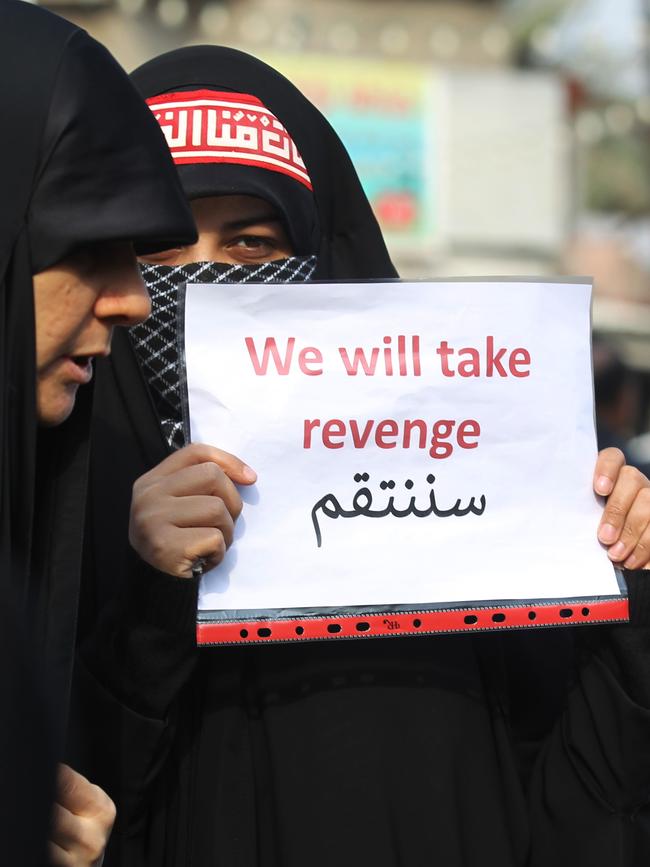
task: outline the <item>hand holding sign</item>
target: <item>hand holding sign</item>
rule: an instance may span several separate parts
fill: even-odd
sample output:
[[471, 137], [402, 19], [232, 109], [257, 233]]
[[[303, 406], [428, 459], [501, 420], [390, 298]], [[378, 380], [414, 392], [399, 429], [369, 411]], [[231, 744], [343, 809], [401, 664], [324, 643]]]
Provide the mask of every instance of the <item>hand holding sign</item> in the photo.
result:
[[650, 481], [636, 468], [625, 465], [624, 455], [619, 449], [609, 448], [600, 452], [594, 475], [594, 491], [601, 495], [608, 495], [608, 499], [598, 530], [598, 539], [609, 548], [608, 555], [612, 561], [629, 569], [646, 568], [650, 560]]
[[233, 455], [207, 445], [193, 444], [171, 455], [134, 483], [129, 532], [130, 542], [141, 558], [158, 570], [177, 577], [191, 577], [193, 566], [201, 559], [208, 569], [220, 563], [232, 541], [235, 522], [241, 512], [242, 502], [234, 483], [250, 486], [257, 478], [254, 471]]

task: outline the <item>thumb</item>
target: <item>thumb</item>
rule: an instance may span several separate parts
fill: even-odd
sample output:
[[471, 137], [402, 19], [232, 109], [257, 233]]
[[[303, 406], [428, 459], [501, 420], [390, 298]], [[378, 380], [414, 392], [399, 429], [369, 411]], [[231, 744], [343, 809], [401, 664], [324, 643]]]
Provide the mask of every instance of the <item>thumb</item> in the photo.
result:
[[99, 787], [91, 783], [83, 776], [64, 763], [58, 765], [57, 777], [56, 800], [59, 805], [76, 815], [90, 817], [99, 814], [107, 809], [110, 799]]

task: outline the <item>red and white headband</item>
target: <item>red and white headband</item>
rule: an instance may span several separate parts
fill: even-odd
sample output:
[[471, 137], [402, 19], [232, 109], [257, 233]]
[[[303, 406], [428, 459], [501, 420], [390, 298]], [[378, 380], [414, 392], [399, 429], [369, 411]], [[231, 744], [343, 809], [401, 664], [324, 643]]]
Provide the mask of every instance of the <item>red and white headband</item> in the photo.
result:
[[204, 90], [165, 93], [146, 100], [165, 136], [175, 163], [180, 166], [195, 163], [226, 163], [256, 166], [290, 176], [312, 191], [312, 185], [304, 163], [290, 135], [277, 118], [255, 96], [238, 93]]

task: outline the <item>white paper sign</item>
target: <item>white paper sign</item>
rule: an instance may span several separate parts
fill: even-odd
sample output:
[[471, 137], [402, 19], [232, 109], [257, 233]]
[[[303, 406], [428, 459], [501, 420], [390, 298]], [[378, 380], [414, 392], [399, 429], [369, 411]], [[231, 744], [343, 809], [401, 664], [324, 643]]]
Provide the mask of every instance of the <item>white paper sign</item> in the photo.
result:
[[203, 578], [199, 607], [203, 610], [246, 610], [430, 604], [488, 600], [551, 599], [619, 594], [615, 573], [595, 536], [601, 508], [591, 489], [596, 454], [590, 351], [590, 286], [586, 282], [484, 281], [466, 282], [257, 285], [190, 285], [187, 289], [185, 327], [191, 438], [233, 452], [258, 471], [258, 484], [241, 492], [245, 503], [233, 545], [222, 564]]

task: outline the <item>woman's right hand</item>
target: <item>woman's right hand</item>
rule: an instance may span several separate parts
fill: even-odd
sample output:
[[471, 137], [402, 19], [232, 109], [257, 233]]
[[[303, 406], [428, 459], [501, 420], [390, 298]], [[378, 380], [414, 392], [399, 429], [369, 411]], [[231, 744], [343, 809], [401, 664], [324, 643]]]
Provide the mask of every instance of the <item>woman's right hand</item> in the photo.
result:
[[242, 500], [234, 484], [251, 485], [257, 480], [255, 472], [235, 456], [214, 447], [202, 444], [192, 444], [172, 454], [152, 470], [139, 478], [133, 486], [129, 532], [130, 543], [142, 559], [158, 570], [177, 577], [189, 578], [197, 561], [202, 561], [206, 570], [219, 564], [233, 540], [234, 524], [242, 509]]

